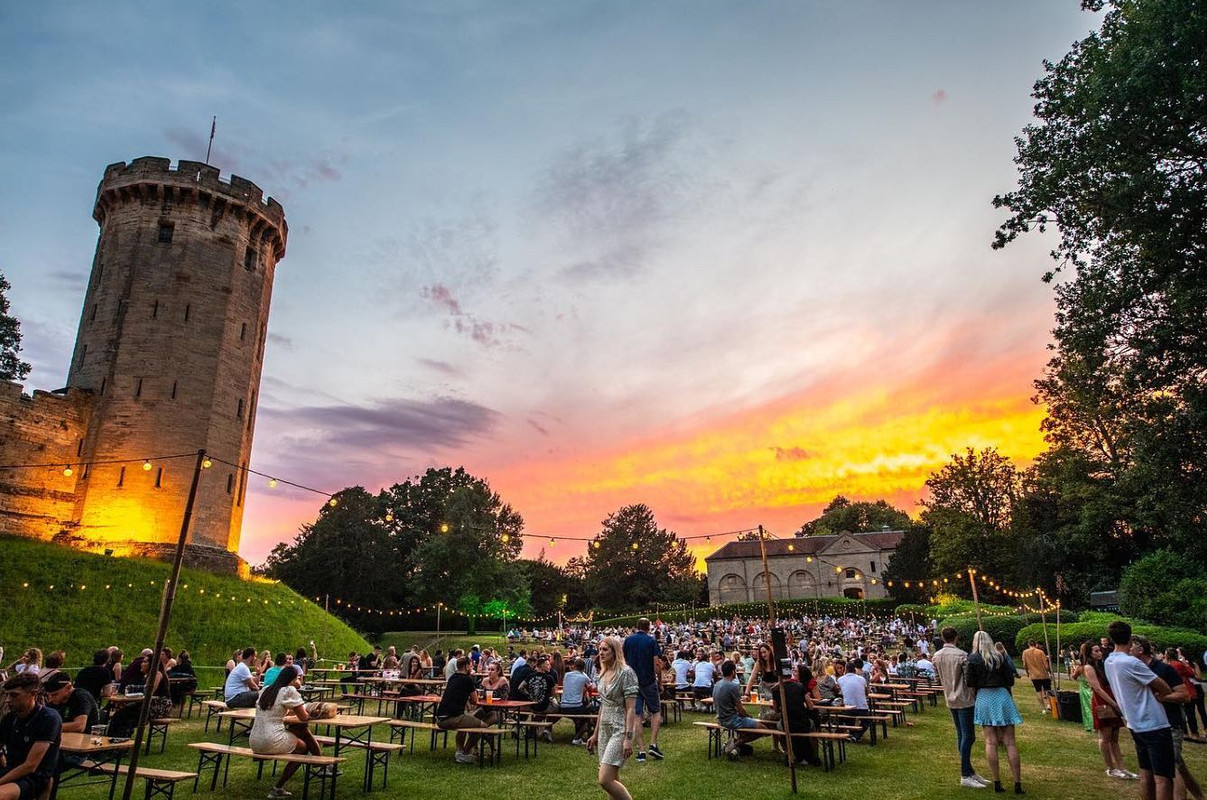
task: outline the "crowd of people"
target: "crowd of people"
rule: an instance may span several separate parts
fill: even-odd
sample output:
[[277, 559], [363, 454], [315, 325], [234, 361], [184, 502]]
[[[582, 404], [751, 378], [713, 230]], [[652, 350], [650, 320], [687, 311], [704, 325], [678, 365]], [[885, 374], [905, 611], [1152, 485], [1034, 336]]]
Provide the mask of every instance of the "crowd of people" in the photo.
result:
[[[700, 712], [709, 707], [720, 725], [733, 733], [724, 753], [734, 761], [752, 753], [752, 741], [786, 725], [793, 733], [817, 730], [824, 706], [835, 705], [856, 722], [870, 715], [868, 697], [877, 684], [922, 677], [941, 685], [955, 727], [961, 787], [1007, 791], [1000, 762], [1003, 754], [1015, 794], [1024, 794], [1015, 728], [1022, 723], [1013, 689], [1018, 672], [1011, 656], [983, 630], [975, 634], [966, 652], [953, 628], [935, 632], [935, 622], [802, 615], [780, 621], [781, 638], [763, 620], [738, 618], [676, 623], [640, 619], [634, 629], [574, 627], [542, 632], [533, 645], [517, 636], [503, 652], [476, 646], [467, 651], [385, 648], [350, 654], [343, 671], [346, 691], [373, 672], [396, 678], [399, 692], [430, 693], [420, 681], [445, 680], [433, 719], [439, 728], [457, 732], [456, 762], [471, 763], [477, 738], [466, 730], [503, 723], [501, 710], [491, 700], [522, 700], [536, 720], [555, 713], [573, 718], [573, 742], [599, 754], [598, 784], [611, 799], [629, 798], [619, 772], [630, 756], [640, 762], [667, 758], [659, 743], [663, 703], [687, 696]], [[1086, 730], [1096, 732], [1107, 776], [1139, 781], [1145, 798], [1204, 797], [1181, 756], [1182, 742], [1200, 742], [1198, 721], [1207, 729], [1203, 690], [1203, 655], [1170, 650], [1160, 652], [1118, 620], [1100, 642], [1085, 642], [1067, 664], [1079, 687]], [[0, 740], [6, 756], [0, 767], [0, 799], [37, 797], [54, 771], [60, 735], [106, 725], [110, 735], [128, 735], [137, 721], [138, 703], [104, 711], [112, 694], [152, 694], [153, 715], [163, 716], [198, 685], [189, 654], [164, 648], [157, 665], [149, 647], [127, 663], [120, 648], [99, 650], [73, 675], [65, 669], [66, 652], [29, 649], [5, 667], [0, 649], [0, 678], [5, 680], [0, 709]], [[293, 652], [241, 648], [225, 665], [224, 696], [228, 707], [256, 709], [249, 744], [258, 754], [322, 753], [310, 729], [302, 682], [320, 661], [314, 642]], [[1040, 642], [1031, 642], [1020, 658], [1042, 713], [1054, 712], [1051, 660]], [[772, 745], [802, 764], [820, 764], [813, 741], [775, 736]], [[1126, 726], [1135, 745], [1138, 773], [1127, 769], [1118, 734]], [[971, 761], [978, 726], [984, 739], [987, 778], [980, 777]], [[295, 767], [283, 769], [269, 796], [283, 798]], [[868, 728], [866, 719], [849, 734], [857, 742]], [[761, 712], [748, 712], [749, 697], [760, 699]]]

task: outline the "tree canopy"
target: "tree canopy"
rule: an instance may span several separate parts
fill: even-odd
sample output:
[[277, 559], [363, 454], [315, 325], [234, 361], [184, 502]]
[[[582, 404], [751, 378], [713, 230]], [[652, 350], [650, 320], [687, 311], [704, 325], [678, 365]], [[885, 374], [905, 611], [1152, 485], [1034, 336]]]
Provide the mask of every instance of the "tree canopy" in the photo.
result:
[[819, 517], [806, 523], [796, 532], [796, 536], [832, 535], [842, 532], [867, 532], [885, 530], [904, 530], [910, 526], [911, 520], [907, 513], [894, 507], [883, 499], [872, 502], [862, 501], [853, 502], [839, 494], [827, 506]]
[[10, 304], [7, 294], [12, 287], [4, 276], [0, 273], [0, 379], [8, 381], [21, 381], [27, 377], [32, 366], [20, 359], [21, 339], [20, 324], [18, 320], [9, 314]]
[[1087, 480], [1113, 499], [1116, 519], [1140, 549], [1168, 545], [1200, 561], [1207, 560], [1207, 314], [1207, 73], [1201, 62], [1207, 47], [1207, 19], [1198, 0], [1088, 0], [1082, 5], [1095, 12], [1107, 8], [1100, 29], [1076, 44], [1058, 63], [1047, 63], [1034, 89], [1036, 119], [1017, 140], [1018, 187], [993, 199], [1009, 216], [996, 233], [994, 248], [1004, 247], [1023, 234], [1056, 225], [1059, 236], [1051, 255], [1057, 264], [1043, 278], [1056, 284], [1057, 309], [1054, 354], [1036, 388], [1048, 411], [1043, 430], [1053, 447], [1081, 455]]

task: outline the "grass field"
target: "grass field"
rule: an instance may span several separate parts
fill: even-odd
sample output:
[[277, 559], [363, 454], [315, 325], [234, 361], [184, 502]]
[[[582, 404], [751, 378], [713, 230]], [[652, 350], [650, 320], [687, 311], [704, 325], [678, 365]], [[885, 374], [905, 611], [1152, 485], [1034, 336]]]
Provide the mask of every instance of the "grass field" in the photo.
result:
[[434, 631], [412, 631], [388, 632], [382, 635], [380, 642], [384, 649], [394, 645], [400, 653], [416, 644], [432, 653], [438, 648], [446, 652], [451, 648], [468, 651], [476, 644], [483, 648], [494, 648], [506, 651], [507, 642], [505, 637], [496, 633], [479, 633], [470, 635], [464, 631], [442, 631], [439, 635]]
[[[354, 750], [340, 783], [338, 796], [380, 798], [416, 795], [423, 797], [517, 797], [535, 790], [588, 798], [604, 796], [594, 785], [598, 762], [582, 748], [569, 745], [571, 727], [565, 722], [556, 725], [554, 746], [541, 745], [539, 758], [527, 761], [506, 749], [500, 769], [455, 764], [451, 749], [429, 752], [421, 739], [414, 753], [395, 758], [391, 765], [389, 788], [364, 795], [359, 792], [364, 763]], [[914, 728], [890, 728], [890, 737], [873, 748], [865, 743], [849, 746], [849, 760], [832, 773], [806, 767], [798, 773], [800, 797], [831, 798], [837, 795], [889, 798], [933, 798], [979, 794], [958, 786], [958, 762], [949, 712], [942, 705], [912, 717]], [[686, 714], [683, 721], [664, 729], [661, 741], [667, 760], [640, 765], [630, 761], [620, 773], [635, 798], [695, 799], [700, 798], [790, 798], [787, 769], [773, 757], [766, 742], [756, 743], [756, 754], [737, 763], [706, 759], [706, 733], [690, 724], [706, 716]], [[1054, 721], [1038, 714], [1029, 685], [1019, 684], [1017, 696], [1026, 723], [1019, 729], [1025, 787], [1029, 796], [1065, 800], [1101, 800], [1105, 797], [1138, 797], [1137, 785], [1106, 778], [1093, 737], [1074, 724]], [[197, 720], [174, 724], [167, 753], [147, 756], [145, 766], [193, 770], [197, 759], [184, 743], [205, 738]], [[212, 793], [203, 787], [201, 795], [244, 798], [266, 797], [270, 781], [255, 781], [253, 765], [237, 762], [231, 766], [229, 786]], [[1207, 775], [1207, 746], [1186, 744], [1187, 762], [1197, 775]], [[66, 788], [63, 797], [99, 800], [107, 795], [101, 787]], [[978, 734], [973, 763], [986, 776], [982, 744]], [[1123, 748], [1128, 765], [1135, 770], [1135, 755], [1125, 732]], [[301, 775], [290, 786], [300, 798]], [[211, 729], [208, 739], [226, 741], [218, 735]], [[988, 789], [980, 793], [986, 800], [994, 794]]]
[[[170, 563], [151, 560], [107, 557], [42, 542], [0, 535], [0, 643], [10, 664], [28, 647], [38, 647], [46, 653], [65, 648], [70, 668], [90, 664], [93, 651], [112, 644], [121, 647], [129, 659], [155, 642], [163, 583], [170, 575]], [[176, 650], [189, 649], [196, 666], [216, 668], [217, 677], [235, 647], [246, 646], [292, 651], [314, 638], [323, 657], [343, 658], [351, 648], [361, 651], [368, 645], [358, 633], [284, 585], [186, 569], [182, 573], [166, 644]], [[202, 681], [216, 674], [208, 671]]]

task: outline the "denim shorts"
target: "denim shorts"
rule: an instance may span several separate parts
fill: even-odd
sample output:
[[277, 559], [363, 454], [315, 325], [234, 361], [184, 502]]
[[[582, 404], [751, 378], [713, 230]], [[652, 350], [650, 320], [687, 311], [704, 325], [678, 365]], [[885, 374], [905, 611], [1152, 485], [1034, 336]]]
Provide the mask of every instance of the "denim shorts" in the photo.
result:
[[723, 726], [732, 730], [748, 729], [760, 727], [759, 721], [753, 718], [747, 717], [736, 717], [730, 724]]

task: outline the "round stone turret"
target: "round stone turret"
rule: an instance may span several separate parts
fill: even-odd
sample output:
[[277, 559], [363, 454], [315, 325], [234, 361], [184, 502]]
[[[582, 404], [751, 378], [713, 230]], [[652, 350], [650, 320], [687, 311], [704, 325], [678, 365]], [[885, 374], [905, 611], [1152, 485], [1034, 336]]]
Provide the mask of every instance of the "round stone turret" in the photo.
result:
[[[161, 460], [166, 456], [193, 453], [203, 447], [215, 457], [246, 468], [250, 456], [275, 266], [285, 253], [288, 231], [282, 207], [254, 184], [235, 175], [223, 182], [216, 168], [196, 162], [146, 157], [108, 166], [98, 189], [93, 215], [101, 229], [66, 385], [94, 393], [95, 405], [79, 455], [84, 463], [151, 458], [149, 470], [140, 463], [92, 465], [76, 482], [76, 536], [112, 544], [116, 550], [150, 551], [174, 541], [179, 531], [193, 465], [192, 458]], [[216, 462], [202, 476], [189, 539], [192, 544], [234, 552], [238, 547], [246, 488], [245, 471]]]

